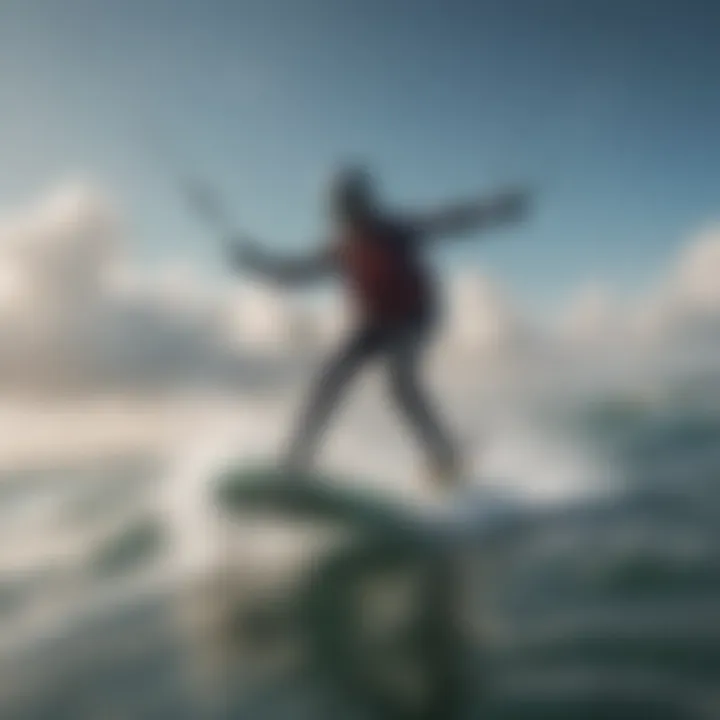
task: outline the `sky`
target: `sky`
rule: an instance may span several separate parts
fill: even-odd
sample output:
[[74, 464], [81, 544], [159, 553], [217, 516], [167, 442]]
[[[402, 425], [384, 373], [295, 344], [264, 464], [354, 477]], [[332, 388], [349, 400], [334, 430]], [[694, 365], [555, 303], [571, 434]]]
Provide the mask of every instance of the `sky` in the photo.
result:
[[526, 226], [477, 242], [464, 242], [437, 253], [440, 265], [486, 268], [528, 304], [556, 304], [569, 287], [600, 279], [629, 294], [646, 285], [672, 258], [685, 238], [718, 218], [719, 204], [720, 47], [716, 42], [720, 10], [712, 1], [620, 0], [362, 0], [126, 0], [114, 3], [85, 0], [2, 0], [0, 12], [0, 208], [14, 208], [69, 178], [96, 184], [120, 208], [134, 254], [149, 265], [173, 258], [216, 273], [222, 270], [216, 247], [179, 202], [166, 168], [149, 146], [149, 137], [158, 137], [187, 164], [222, 187], [241, 225], [278, 250], [299, 250], [324, 236], [322, 190], [333, 165], [347, 158], [365, 160], [376, 170], [389, 199], [403, 207], [473, 195], [503, 183], [528, 182], [537, 192], [534, 217]]

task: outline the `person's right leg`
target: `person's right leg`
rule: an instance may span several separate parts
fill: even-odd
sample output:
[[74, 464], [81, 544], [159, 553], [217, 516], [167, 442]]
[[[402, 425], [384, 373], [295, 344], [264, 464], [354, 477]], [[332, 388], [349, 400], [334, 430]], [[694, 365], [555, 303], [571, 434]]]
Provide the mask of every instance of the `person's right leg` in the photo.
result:
[[371, 356], [379, 349], [381, 338], [368, 329], [359, 329], [350, 338], [323, 368], [298, 423], [285, 460], [287, 466], [293, 469], [307, 470], [311, 467], [314, 459], [316, 448], [343, 393], [348, 389], [353, 378]]
[[428, 457], [430, 474], [439, 482], [452, 483], [456, 482], [461, 469], [459, 452], [446, 429], [441, 422], [436, 411], [423, 389], [419, 374], [419, 367], [427, 337], [428, 330], [421, 325], [416, 328], [410, 328], [398, 334], [388, 349], [389, 378], [391, 391], [396, 403], [410, 426], [418, 437]]

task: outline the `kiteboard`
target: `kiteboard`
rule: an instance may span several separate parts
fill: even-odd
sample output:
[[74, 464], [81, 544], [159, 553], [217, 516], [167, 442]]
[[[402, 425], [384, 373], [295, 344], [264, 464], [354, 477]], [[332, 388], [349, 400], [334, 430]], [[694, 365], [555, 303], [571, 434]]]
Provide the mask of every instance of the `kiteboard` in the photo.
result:
[[326, 476], [320, 473], [292, 471], [269, 464], [246, 467], [231, 466], [219, 475], [215, 488], [214, 499], [219, 511], [230, 515], [249, 511], [277, 516], [287, 520], [333, 523], [370, 534], [396, 536], [400, 533], [421, 534], [421, 518], [409, 511], [406, 505], [381, 491], [364, 489], [368, 485], [359, 480]]
[[377, 489], [377, 483], [370, 483], [359, 477], [341, 478], [316, 472], [291, 471], [269, 463], [259, 463], [252, 466], [230, 466], [218, 476], [213, 499], [220, 511], [231, 515], [243, 512], [256, 512], [290, 520], [333, 523], [371, 535], [392, 538], [404, 537], [437, 545], [441, 540], [470, 542], [505, 535], [527, 525], [527, 512], [514, 501], [497, 497], [476, 486], [445, 494], [441, 501], [429, 507], [404, 501], [393, 496], [390, 492]]

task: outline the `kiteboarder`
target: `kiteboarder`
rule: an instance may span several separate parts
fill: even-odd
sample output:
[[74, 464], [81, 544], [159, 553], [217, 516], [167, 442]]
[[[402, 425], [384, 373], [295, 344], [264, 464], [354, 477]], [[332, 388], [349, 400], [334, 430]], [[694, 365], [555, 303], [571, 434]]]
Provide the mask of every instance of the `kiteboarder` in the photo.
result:
[[393, 214], [381, 206], [372, 176], [362, 167], [343, 168], [332, 180], [329, 195], [329, 206], [334, 228], [332, 239], [307, 255], [294, 258], [273, 256], [247, 240], [230, 243], [233, 264], [288, 286], [310, 283], [334, 276], [340, 279], [354, 301], [357, 316], [348, 337], [322, 368], [297, 425], [285, 457], [286, 468], [303, 471], [312, 469], [319, 441], [339, 401], [355, 376], [371, 361], [381, 360], [387, 369], [389, 394], [419, 439], [432, 481], [450, 486], [461, 478], [462, 454], [423, 389], [420, 374], [422, 356], [438, 320], [436, 283], [422, 259], [423, 249], [435, 239], [462, 235], [519, 221], [526, 215], [528, 196], [523, 189], [510, 189], [490, 196], [428, 212]]

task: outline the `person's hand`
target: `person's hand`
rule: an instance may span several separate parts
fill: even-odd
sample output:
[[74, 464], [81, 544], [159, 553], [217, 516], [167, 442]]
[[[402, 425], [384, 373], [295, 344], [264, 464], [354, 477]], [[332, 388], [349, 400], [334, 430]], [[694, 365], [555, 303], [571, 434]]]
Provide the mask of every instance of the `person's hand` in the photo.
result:
[[493, 216], [497, 222], [504, 223], [515, 223], [523, 220], [528, 216], [530, 201], [530, 194], [528, 190], [523, 188], [514, 188], [503, 191], [496, 195], [493, 201]]

